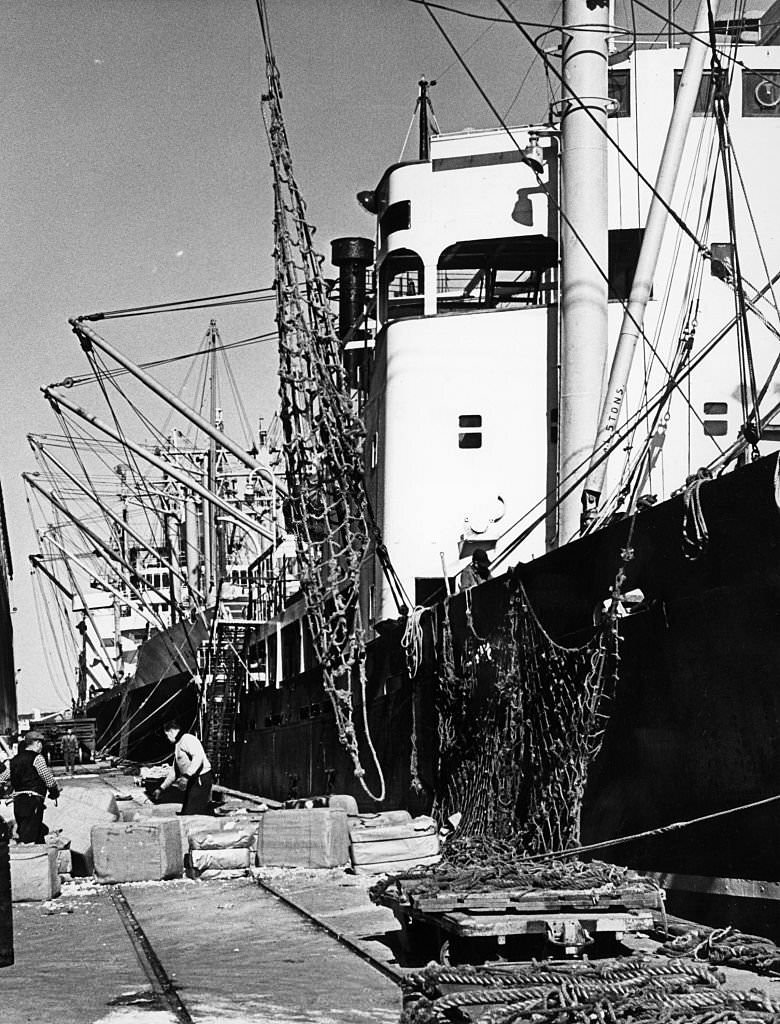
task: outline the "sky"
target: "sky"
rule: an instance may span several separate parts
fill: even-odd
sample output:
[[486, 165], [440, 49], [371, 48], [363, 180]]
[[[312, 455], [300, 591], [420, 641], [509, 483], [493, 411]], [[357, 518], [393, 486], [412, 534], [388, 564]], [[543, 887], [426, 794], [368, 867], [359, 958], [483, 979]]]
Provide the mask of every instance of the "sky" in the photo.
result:
[[[0, 39], [0, 95], [4, 140], [0, 153], [0, 272], [2, 387], [0, 413], [0, 469], [14, 563], [14, 634], [20, 711], [61, 709], [62, 680], [52, 679], [36, 617], [27, 555], [37, 548], [20, 474], [35, 468], [25, 435], [59, 430], [38, 388], [88, 370], [67, 318], [86, 313], [271, 286], [273, 240], [271, 174], [259, 99], [265, 85], [264, 54], [255, 0], [3, 0]], [[373, 235], [373, 221], [356, 203], [356, 192], [375, 186], [385, 168], [400, 159], [421, 76], [437, 80], [431, 96], [441, 130], [496, 126], [496, 120], [424, 7], [412, 0], [267, 0], [273, 45], [282, 80], [285, 117], [296, 171], [320, 250], [329, 258], [331, 238], [352, 234]], [[498, 110], [513, 125], [544, 119], [549, 98], [539, 62], [514, 27], [437, 10], [437, 16]], [[273, 329], [273, 307], [267, 304], [116, 321], [95, 326], [110, 342], [141, 362], [197, 349], [214, 314], [225, 344]], [[276, 407], [276, 353], [273, 342], [237, 350], [232, 361], [250, 417], [269, 419]], [[514, 0], [510, 8], [523, 21], [546, 24], [560, 17], [558, 0]], [[496, 0], [452, 0], [452, 6], [484, 17], [503, 17]], [[635, 7], [639, 29], [661, 31], [660, 20]], [[616, 0], [615, 22], [631, 25], [631, 0]], [[96, 388], [85, 387], [77, 395], [79, 403], [100, 412]], [[158, 374], [173, 389], [182, 375], [181, 364]], [[692, 2], [682, 0], [677, 17], [689, 25]], [[556, 36], [541, 35], [541, 44], [553, 46]], [[404, 155], [415, 157], [413, 133]], [[667, 10], [666, 0], [654, 0], [659, 13]]]

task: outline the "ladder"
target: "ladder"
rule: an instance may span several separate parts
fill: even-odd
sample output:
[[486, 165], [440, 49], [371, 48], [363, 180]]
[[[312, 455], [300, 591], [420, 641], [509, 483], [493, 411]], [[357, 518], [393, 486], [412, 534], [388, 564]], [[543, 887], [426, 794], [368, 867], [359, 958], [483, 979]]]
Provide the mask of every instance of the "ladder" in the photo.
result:
[[220, 621], [216, 624], [211, 680], [206, 696], [205, 725], [205, 748], [211, 764], [215, 781], [223, 784], [228, 781], [235, 764], [236, 722], [240, 707], [240, 700], [248, 679], [247, 653], [248, 643], [248, 624], [244, 622]]

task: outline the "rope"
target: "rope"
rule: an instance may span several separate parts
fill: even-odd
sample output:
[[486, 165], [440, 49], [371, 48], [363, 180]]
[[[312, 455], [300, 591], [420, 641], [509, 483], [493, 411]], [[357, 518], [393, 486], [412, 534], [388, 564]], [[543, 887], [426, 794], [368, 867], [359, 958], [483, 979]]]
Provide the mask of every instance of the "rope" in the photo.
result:
[[709, 534], [702, 508], [700, 490], [705, 481], [711, 479], [712, 475], [708, 469], [700, 469], [694, 478], [689, 478], [683, 496], [682, 552], [686, 559], [692, 561], [696, 560], [707, 551], [709, 544]]
[[423, 642], [424, 638], [422, 620], [423, 614], [430, 609], [424, 606], [416, 605], [408, 614], [401, 644], [406, 656], [407, 666], [410, 679], [414, 679], [418, 674], [423, 655]]

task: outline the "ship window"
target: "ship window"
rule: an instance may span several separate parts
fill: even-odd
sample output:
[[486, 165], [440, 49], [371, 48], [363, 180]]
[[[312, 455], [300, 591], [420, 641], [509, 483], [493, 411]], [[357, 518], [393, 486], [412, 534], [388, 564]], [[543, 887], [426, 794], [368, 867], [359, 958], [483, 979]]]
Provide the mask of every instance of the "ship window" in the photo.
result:
[[629, 298], [643, 237], [643, 228], [609, 230], [608, 263], [608, 272], [609, 282], [608, 291], [610, 300], [624, 301]]
[[742, 75], [742, 116], [747, 117], [780, 117], [780, 71], [768, 70], [755, 71], [743, 70]]
[[[471, 311], [475, 309], [518, 308], [543, 304], [553, 299], [554, 283], [551, 272], [557, 263], [557, 246], [555, 240], [546, 235], [526, 235], [499, 238], [463, 240], [445, 249], [439, 258], [437, 270], [437, 312]], [[519, 195], [516, 207], [518, 220], [527, 225], [533, 222], [532, 209], [528, 195]]]
[[717, 437], [726, 435], [728, 430], [728, 425], [726, 420], [703, 420], [703, 428], [705, 436]]
[[720, 437], [726, 435], [728, 431], [728, 422], [727, 418], [728, 410], [728, 406], [726, 402], [720, 401], [711, 401], [703, 403], [703, 413], [705, 417], [720, 417], [716, 419], [703, 419], [703, 431], [705, 436], [716, 437]]
[[383, 245], [390, 234], [397, 231], [409, 229], [411, 224], [411, 205], [409, 200], [391, 203], [382, 214], [379, 220], [381, 244]]
[[424, 274], [422, 259], [409, 249], [393, 250], [384, 261], [380, 270], [380, 320], [422, 316], [423, 312]]
[[459, 415], [459, 427], [458, 444], [460, 449], [476, 449], [482, 447], [482, 419], [481, 415], [469, 414]]
[[[704, 115], [711, 114], [713, 110], [713, 86], [712, 73], [704, 70], [695, 103], [693, 113], [696, 115]], [[674, 75], [674, 94], [676, 98], [682, 74], [682, 70], [675, 70]], [[729, 83], [728, 79], [724, 79], [725, 86], [727, 93], [729, 88]]]
[[301, 669], [300, 657], [301, 653], [300, 633], [299, 622], [295, 621], [284, 627], [281, 634], [282, 642], [282, 672], [283, 678], [288, 679], [300, 673]]
[[161, 577], [161, 586], [164, 588], [168, 588], [170, 584], [170, 578], [168, 573], [163, 573]]
[[626, 70], [613, 70], [608, 73], [608, 97], [616, 103], [617, 108], [609, 111], [609, 117], [629, 117], [631, 113], [630, 71]]

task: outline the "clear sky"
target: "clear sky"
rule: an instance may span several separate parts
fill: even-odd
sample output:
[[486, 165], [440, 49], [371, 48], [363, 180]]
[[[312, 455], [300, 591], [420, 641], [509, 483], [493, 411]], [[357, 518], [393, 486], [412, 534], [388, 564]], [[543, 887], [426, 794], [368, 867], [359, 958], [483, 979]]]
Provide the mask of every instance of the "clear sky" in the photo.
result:
[[[264, 55], [254, 0], [4, 0], [0, 8], [0, 101], [4, 138], [0, 151], [2, 252], [0, 258], [2, 384], [0, 462], [14, 562], [15, 642], [20, 710], [61, 708], [62, 681], [50, 679], [36, 620], [27, 556], [37, 548], [19, 475], [34, 466], [25, 435], [59, 429], [38, 388], [88, 369], [66, 319], [82, 313], [269, 286], [272, 281], [272, 201], [270, 168], [258, 99], [264, 88]], [[328, 257], [331, 237], [373, 233], [373, 224], [354, 199], [357, 191], [374, 186], [387, 165], [398, 161], [413, 111], [420, 75], [439, 81], [431, 94], [441, 130], [494, 126], [496, 121], [424, 8], [410, 0], [268, 0], [273, 42], [282, 78], [286, 119], [296, 170], [322, 252]], [[501, 114], [516, 125], [545, 118], [549, 96], [538, 60], [513, 26], [436, 12]], [[194, 350], [202, 341], [210, 312], [112, 322], [97, 329], [138, 361]], [[270, 343], [238, 350], [233, 364], [251, 417], [270, 416], [276, 407], [275, 348]], [[273, 328], [269, 304], [216, 311], [224, 343]], [[543, 24], [559, 18], [558, 0], [513, 0], [512, 9], [520, 19]], [[504, 17], [495, 0], [451, 0], [473, 14]], [[616, 0], [615, 20], [631, 26], [631, 0]], [[638, 27], [660, 32], [660, 22], [636, 7]], [[77, 400], [99, 411], [95, 389], [81, 388]], [[678, 18], [688, 25], [692, 3], [684, 0]], [[160, 373], [172, 387], [182, 371]], [[649, 4], [665, 14], [666, 0]], [[540, 40], [552, 47], [555, 35]]]

